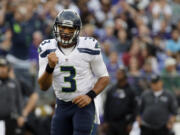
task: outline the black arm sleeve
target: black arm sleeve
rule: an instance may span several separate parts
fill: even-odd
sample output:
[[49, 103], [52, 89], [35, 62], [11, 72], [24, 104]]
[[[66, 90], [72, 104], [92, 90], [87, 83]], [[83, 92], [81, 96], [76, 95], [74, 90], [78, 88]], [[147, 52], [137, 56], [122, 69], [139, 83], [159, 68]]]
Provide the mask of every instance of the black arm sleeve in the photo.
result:
[[138, 107], [138, 103], [137, 98], [134, 92], [131, 90], [131, 96], [130, 94], [131, 103], [131, 107], [132, 111], [131, 109], [132, 114], [128, 121], [129, 123], [133, 123], [134, 122], [136, 117], [138, 113], [138, 109], [137, 111]]
[[137, 108], [138, 112], [138, 115], [141, 115], [143, 113], [145, 106], [145, 99], [144, 101], [145, 95], [143, 93], [142, 95], [138, 100], [138, 108], [137, 106], [138, 110]]
[[172, 114], [173, 115], [177, 115], [178, 110], [178, 106], [176, 98], [173, 94], [170, 93], [170, 100], [169, 109]]
[[106, 100], [104, 106], [104, 119], [105, 123], [107, 121], [109, 121], [109, 110], [111, 105], [110, 104], [111, 94], [109, 90], [106, 96]]

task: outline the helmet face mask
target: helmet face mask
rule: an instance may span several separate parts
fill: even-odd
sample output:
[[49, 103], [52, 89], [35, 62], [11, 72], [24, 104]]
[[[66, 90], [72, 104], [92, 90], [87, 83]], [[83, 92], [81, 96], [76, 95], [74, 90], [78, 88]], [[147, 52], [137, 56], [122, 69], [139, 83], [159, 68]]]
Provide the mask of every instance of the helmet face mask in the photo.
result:
[[75, 12], [71, 10], [64, 10], [58, 14], [55, 21], [53, 28], [53, 30], [55, 37], [57, 41], [58, 42], [64, 47], [69, 47], [73, 45], [74, 44], [76, 44], [78, 39], [81, 27], [81, 20], [78, 14]]

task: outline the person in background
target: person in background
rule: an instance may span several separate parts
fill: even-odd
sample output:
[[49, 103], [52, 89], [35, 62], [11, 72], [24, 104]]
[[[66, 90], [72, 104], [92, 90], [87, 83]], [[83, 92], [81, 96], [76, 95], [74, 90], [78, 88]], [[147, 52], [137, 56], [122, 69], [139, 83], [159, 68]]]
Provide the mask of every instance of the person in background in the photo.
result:
[[71, 9], [77, 12], [78, 13], [80, 13], [80, 11], [78, 7], [77, 8], [77, 4], [76, 6], [72, 0], [60, 0], [62, 1], [58, 1], [60, 2], [55, 6], [57, 11], [59, 12], [63, 10], [64, 9]]
[[154, 32], [158, 32], [159, 31], [161, 22], [164, 20], [170, 24], [170, 22], [172, 15], [172, 9], [168, 1], [166, 0], [158, 0], [160, 1], [155, 1], [152, 8], [152, 19], [153, 17], [152, 27]]
[[160, 72], [158, 70], [158, 65], [157, 58], [153, 55], [156, 55], [153, 53], [156, 53], [152, 51], [154, 51], [154, 47], [153, 49], [151, 45], [143, 44], [141, 48], [141, 56], [142, 56], [144, 61], [143, 64], [143, 66], [146, 60], [147, 60], [151, 62], [152, 70], [156, 73]]
[[114, 28], [115, 30], [114, 22], [113, 22], [110, 20], [109, 20], [105, 22], [104, 25], [104, 35], [102, 39], [101, 40], [103, 41], [108, 40], [111, 44], [111, 48], [113, 48], [114, 50], [115, 46], [117, 46], [118, 42], [118, 41], [114, 34]]
[[130, 60], [129, 66], [128, 70], [129, 68], [128, 77], [128, 81], [131, 86], [133, 86], [132, 88], [136, 93], [136, 95], [140, 96], [143, 90], [140, 84], [141, 76], [140, 68], [139, 67], [139, 62], [137, 58], [135, 57], [131, 57]]
[[136, 115], [137, 104], [136, 97], [127, 80], [127, 74], [124, 67], [121, 67], [117, 70], [116, 75], [117, 83], [115, 84], [106, 91], [108, 91], [107, 96], [105, 103], [104, 118], [104, 122], [103, 126], [106, 127], [107, 127], [107, 134], [105, 135], [129, 135], [130, 132], [132, 128], [132, 125], [135, 119]]
[[116, 47], [115, 45], [115, 48], [117, 51], [119, 55], [121, 55], [129, 50], [131, 44], [129, 40], [127, 38], [127, 33], [125, 29], [121, 29], [123, 30], [119, 30], [118, 33], [118, 43]]
[[7, 5], [7, 1], [1, 1], [0, 4], [0, 55], [6, 56], [9, 51], [11, 46], [11, 42], [12, 34], [7, 22], [5, 19], [6, 12], [7, 8], [6, 10]]
[[38, 63], [38, 47], [41, 42], [42, 42], [43, 38], [43, 36], [41, 32], [39, 31], [35, 31], [33, 34], [33, 40], [31, 45], [29, 49], [29, 58], [30, 60], [36, 62], [34, 63]]
[[19, 83], [20, 87], [20, 91], [22, 96], [22, 113], [19, 118], [18, 125], [22, 135], [26, 134], [27, 132], [36, 133], [39, 131], [35, 128], [37, 127], [32, 125], [36, 123], [33, 121], [35, 119], [34, 112], [33, 112], [36, 105], [38, 99], [38, 95], [34, 88], [26, 83], [25, 80], [18, 79], [15, 75], [14, 72], [13, 68], [11, 67], [9, 71], [9, 77]]
[[151, 76], [156, 74], [153, 70], [152, 65], [152, 61], [149, 59], [147, 59], [144, 64], [142, 69], [140, 71], [140, 84], [143, 90], [146, 90], [150, 88], [150, 86]]
[[180, 15], [179, 17], [180, 7], [180, 1], [178, 0], [173, 0], [172, 2], [171, 0], [172, 13], [173, 15], [171, 20], [172, 24], [174, 24], [178, 23], [179, 20], [180, 22]]
[[29, 59], [31, 64], [30, 69], [30, 73], [34, 79], [37, 78], [38, 61], [38, 51], [40, 51], [38, 48], [40, 43], [42, 42], [43, 38], [42, 32], [38, 31], [35, 31], [33, 34], [33, 40], [29, 49]]
[[161, 76], [155, 75], [151, 77], [151, 88], [150, 90], [143, 93], [140, 100], [139, 111], [139, 116], [137, 117], [141, 130], [141, 135], [173, 135], [172, 130], [173, 124], [174, 124], [177, 112], [177, 102], [175, 97], [171, 93], [166, 90], [163, 89], [163, 83], [160, 77]]
[[82, 36], [95, 37], [95, 26], [92, 24], [86, 24], [83, 29], [81, 33]]
[[3, 57], [0, 57], [0, 120], [6, 121], [5, 122], [6, 135], [15, 135], [16, 133], [16, 129], [20, 126], [21, 126], [22, 105], [22, 97], [21, 88], [19, 84], [18, 84], [16, 80], [11, 80], [13, 79], [9, 78], [9, 70], [10, 66], [8, 61]]
[[175, 56], [175, 52], [176, 54], [179, 50], [180, 52], [180, 35], [178, 30], [176, 29], [174, 29], [171, 34], [171, 36], [172, 38], [166, 42], [166, 49], [167, 55], [172, 57]]
[[112, 51], [111, 47], [111, 43], [108, 41], [104, 41], [104, 43], [103, 41], [101, 45], [102, 47], [102, 53], [103, 59], [106, 65], [108, 64], [110, 60], [109, 61], [109, 57]]
[[177, 64], [176, 59], [170, 57], [166, 59], [165, 62], [165, 67], [161, 73], [162, 80], [164, 83], [164, 88], [170, 91], [176, 95], [178, 101], [178, 105], [180, 105], [180, 78], [178, 70], [177, 72], [176, 64], [176, 62]]
[[120, 64], [118, 60], [118, 56], [117, 52], [111, 52], [111, 53], [109, 57], [110, 60], [108, 64], [107, 65], [107, 69], [110, 75], [111, 81], [111, 83], [114, 83], [112, 84], [116, 83], [116, 73], [118, 69]]
[[19, 5], [17, 5], [17, 9], [14, 14], [14, 18], [11, 19], [10, 24], [11, 30], [13, 35], [12, 38], [12, 46], [6, 58], [11, 64], [13, 68], [17, 78], [20, 80], [27, 80], [24, 82], [28, 83], [28, 85], [32, 86], [33, 84], [33, 79], [29, 71], [30, 71], [30, 66], [31, 64], [28, 59], [29, 55], [29, 49], [32, 37], [32, 34], [34, 30], [35, 30], [33, 25], [29, 27], [29, 17], [28, 15], [28, 20], [26, 20], [27, 18], [26, 14], [28, 13], [27, 5], [23, 3], [19, 3]]
[[162, 38], [162, 39], [167, 40], [171, 38], [171, 29], [169, 25], [167, 24], [169, 23], [164, 20], [162, 20], [160, 24], [160, 27], [159, 32], [155, 33]]
[[177, 76], [178, 74], [177, 70], [176, 69], [176, 59], [175, 59], [171, 57], [170, 57], [166, 59], [165, 62], [165, 67], [163, 71], [161, 73], [162, 76]]
[[123, 53], [122, 60], [124, 65], [128, 67], [130, 64], [131, 57], [132, 58], [136, 59], [137, 58], [139, 63], [139, 67], [141, 67], [144, 61], [143, 58], [140, 53], [141, 49], [139, 40], [137, 39], [139, 38], [134, 38], [132, 41], [131, 46], [128, 52]]

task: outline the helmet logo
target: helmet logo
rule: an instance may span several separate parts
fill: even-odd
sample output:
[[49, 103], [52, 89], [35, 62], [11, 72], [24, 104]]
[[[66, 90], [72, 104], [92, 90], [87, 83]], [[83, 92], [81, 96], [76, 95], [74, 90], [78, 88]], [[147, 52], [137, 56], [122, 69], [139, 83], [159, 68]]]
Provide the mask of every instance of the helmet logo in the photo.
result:
[[62, 22], [62, 26], [73, 27], [73, 22], [70, 20], [63, 20]]

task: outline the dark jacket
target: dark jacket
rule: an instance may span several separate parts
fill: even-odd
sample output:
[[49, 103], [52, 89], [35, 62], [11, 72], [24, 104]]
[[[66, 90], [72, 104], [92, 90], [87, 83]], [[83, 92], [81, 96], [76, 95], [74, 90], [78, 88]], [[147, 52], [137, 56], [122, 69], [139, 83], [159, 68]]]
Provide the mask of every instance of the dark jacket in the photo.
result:
[[109, 90], [107, 94], [107, 98], [105, 104], [104, 120], [107, 122], [115, 122], [113, 121], [120, 122], [131, 123], [135, 120], [136, 114], [136, 110], [137, 104], [135, 95], [131, 88], [128, 84], [123, 87], [118, 87], [117, 83], [116, 85], [112, 86]]
[[173, 94], [168, 91], [164, 90], [163, 91], [159, 96], [155, 96], [153, 92], [154, 91], [149, 90], [149, 91], [143, 93], [141, 97], [140, 108], [140, 115], [142, 119], [143, 125], [148, 127], [156, 129], [159, 128], [163, 127], [167, 122], [169, 118], [169, 116], [178, 114], [177, 113], [177, 102], [175, 96], [173, 96]]
[[21, 116], [22, 106], [22, 99], [21, 90], [19, 84], [14, 80], [9, 79], [3, 80], [0, 79], [0, 120], [3, 120], [7, 118], [12, 118], [16, 119], [20, 114]]

